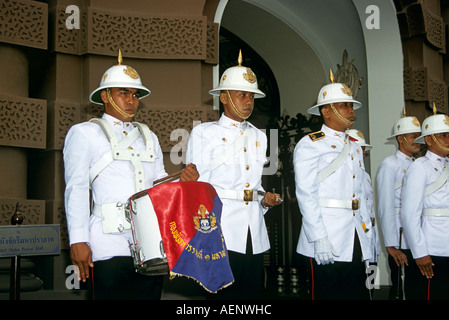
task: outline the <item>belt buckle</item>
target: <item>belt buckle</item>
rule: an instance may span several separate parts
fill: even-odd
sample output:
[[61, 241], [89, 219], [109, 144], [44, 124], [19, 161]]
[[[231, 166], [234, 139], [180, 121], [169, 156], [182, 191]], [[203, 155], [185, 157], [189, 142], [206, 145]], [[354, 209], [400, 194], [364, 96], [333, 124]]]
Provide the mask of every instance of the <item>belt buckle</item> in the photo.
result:
[[358, 210], [359, 208], [359, 200], [357, 199], [353, 200], [352, 201], [352, 210]]
[[253, 190], [244, 190], [244, 195], [243, 199], [245, 202], [249, 201], [253, 201]]

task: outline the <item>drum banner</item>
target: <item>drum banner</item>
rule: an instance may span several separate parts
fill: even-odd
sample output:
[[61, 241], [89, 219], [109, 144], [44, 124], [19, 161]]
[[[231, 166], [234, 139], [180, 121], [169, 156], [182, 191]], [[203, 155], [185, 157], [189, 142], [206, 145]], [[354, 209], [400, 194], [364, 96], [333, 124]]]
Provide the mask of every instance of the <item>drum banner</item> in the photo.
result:
[[171, 277], [178, 276], [184, 276], [195, 279], [209, 292], [214, 293], [235, 281], [229, 265], [228, 255], [221, 229], [222, 203], [215, 190], [210, 184], [204, 182], [190, 181], [182, 181], [171, 183], [165, 183], [147, 190], [157, 216], [162, 239], [167, 257]]

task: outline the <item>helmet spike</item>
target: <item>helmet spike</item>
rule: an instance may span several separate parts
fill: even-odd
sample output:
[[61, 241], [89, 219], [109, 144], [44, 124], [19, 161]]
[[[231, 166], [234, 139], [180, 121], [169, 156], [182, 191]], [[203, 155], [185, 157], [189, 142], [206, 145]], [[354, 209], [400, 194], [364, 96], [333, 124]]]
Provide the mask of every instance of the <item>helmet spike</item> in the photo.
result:
[[403, 117], [406, 117], [406, 109], [404, 105], [403, 110]]
[[119, 47], [118, 60], [118, 65], [121, 65], [123, 61], [122, 54], [120, 49]]
[[241, 49], [239, 51], [238, 62], [238, 66], [242, 66], [242, 62], [243, 62], [242, 56]]
[[434, 101], [433, 106], [433, 112], [435, 116], [437, 113], [437, 111], [436, 106]]
[[335, 81], [334, 76], [331, 68], [330, 70], [330, 79], [331, 83], [335, 83], [333, 82]]

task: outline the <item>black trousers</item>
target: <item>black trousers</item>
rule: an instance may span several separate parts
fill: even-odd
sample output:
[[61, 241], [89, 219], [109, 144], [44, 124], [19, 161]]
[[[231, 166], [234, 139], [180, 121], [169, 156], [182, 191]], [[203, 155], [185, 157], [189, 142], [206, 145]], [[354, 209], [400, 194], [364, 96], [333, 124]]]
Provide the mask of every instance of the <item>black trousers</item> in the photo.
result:
[[159, 300], [161, 297], [163, 276], [149, 276], [140, 274], [135, 272], [134, 265], [131, 257], [115, 257], [107, 260], [94, 262], [94, 266], [91, 270], [90, 284], [89, 287], [90, 298], [94, 300]]
[[365, 283], [367, 279], [364, 262], [362, 260], [362, 254], [359, 240], [356, 234], [354, 241], [354, 248], [353, 257], [351, 262], [334, 262], [334, 264], [318, 265], [313, 257], [311, 258], [302, 256], [302, 266], [308, 269], [306, 273], [309, 277], [309, 289], [312, 299], [317, 300], [369, 300], [369, 292]]
[[449, 300], [449, 257], [445, 257], [431, 256], [432, 261], [434, 264], [433, 268], [434, 274], [433, 278], [429, 279], [422, 275], [414, 259], [409, 260], [409, 265], [406, 269], [406, 274], [404, 283], [405, 299], [408, 300]]
[[227, 287], [222, 289], [215, 294], [209, 294], [208, 298], [212, 300], [257, 300], [262, 298], [264, 267], [264, 260], [263, 253], [257, 254], [254, 255], [252, 251], [251, 238], [248, 230], [247, 249], [246, 254], [228, 251], [228, 255], [231, 269], [234, 277], [234, 283]]

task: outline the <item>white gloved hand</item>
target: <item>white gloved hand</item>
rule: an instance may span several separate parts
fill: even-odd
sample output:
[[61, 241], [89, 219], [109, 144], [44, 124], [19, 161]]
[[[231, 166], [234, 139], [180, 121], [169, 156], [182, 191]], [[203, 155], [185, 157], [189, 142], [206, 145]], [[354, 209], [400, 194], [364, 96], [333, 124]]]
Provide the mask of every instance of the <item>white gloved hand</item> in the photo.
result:
[[318, 265], [323, 264], [321, 265], [326, 265], [330, 263], [333, 264], [334, 262], [334, 256], [339, 256], [337, 255], [336, 255], [332, 246], [327, 237], [318, 240], [314, 242], [314, 248], [315, 252], [314, 256], [316, 261]]

